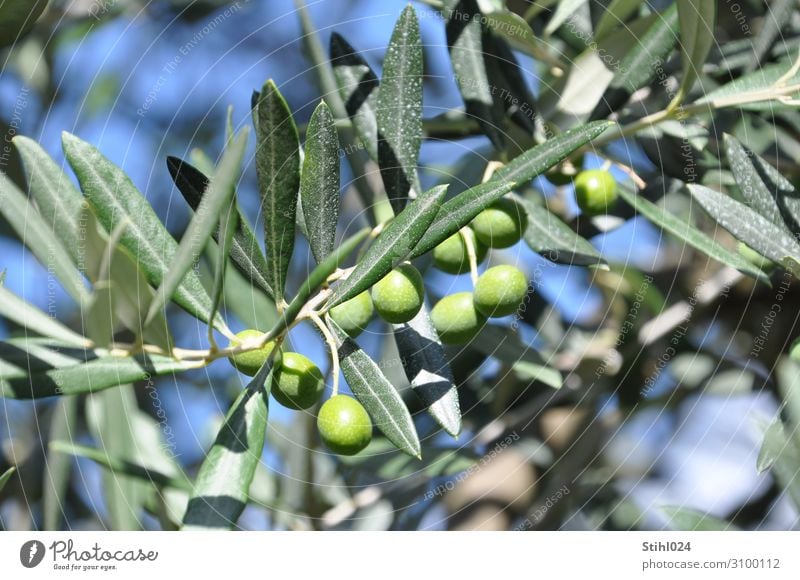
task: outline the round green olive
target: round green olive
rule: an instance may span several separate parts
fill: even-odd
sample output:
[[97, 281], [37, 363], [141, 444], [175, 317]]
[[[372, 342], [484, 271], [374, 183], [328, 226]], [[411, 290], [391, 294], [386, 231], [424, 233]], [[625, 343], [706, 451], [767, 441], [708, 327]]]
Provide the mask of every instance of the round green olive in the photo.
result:
[[583, 214], [590, 216], [605, 214], [617, 200], [617, 183], [609, 171], [599, 169], [583, 171], [575, 177], [575, 189], [576, 201]]
[[474, 305], [473, 292], [461, 292], [444, 297], [431, 309], [431, 321], [442, 342], [450, 344], [459, 344], [467, 342], [474, 338], [487, 320], [481, 313], [477, 311]]
[[317, 420], [318, 429], [322, 440], [329, 449], [335, 453], [342, 455], [354, 455], [360, 452], [370, 443], [372, 435], [372, 422], [364, 407], [354, 398], [343, 395], [338, 395], [329, 399], [322, 405]]
[[490, 317], [500, 317], [509, 315], [517, 311], [527, 292], [528, 286], [528, 281], [524, 273], [514, 266], [506, 265], [501, 265], [490, 268], [479, 277], [474, 289], [474, 298], [475, 308], [484, 315]]
[[371, 295], [374, 306], [381, 318], [387, 322], [397, 324], [407, 322], [414, 318], [421, 308], [424, 300], [424, 287], [422, 277], [416, 268], [409, 263], [403, 263], [375, 284], [372, 288]]
[[[229, 357], [229, 361], [238, 371], [250, 376], [255, 376], [270, 355], [274, 347], [274, 343], [270, 341], [263, 346], [262, 348], [232, 355]], [[229, 347], [237, 346], [248, 339], [253, 339], [261, 337], [265, 334], [255, 329], [247, 329], [236, 334], [236, 339], [230, 342]]]
[[[462, 274], [469, 272], [470, 268], [469, 257], [467, 247], [464, 238], [459, 232], [451, 236], [434, 248], [433, 253], [433, 262], [435, 267], [447, 273], [455, 275]], [[487, 251], [487, 247], [482, 243], [473, 234], [472, 238], [474, 242], [477, 263], [482, 262], [486, 255]]]
[[484, 210], [474, 218], [471, 225], [479, 241], [489, 247], [494, 248], [506, 248], [512, 246], [520, 240], [527, 226], [527, 217], [524, 209], [511, 199], [507, 198], [502, 198]]
[[293, 352], [287, 352], [282, 354], [279, 365], [273, 375], [271, 393], [280, 404], [290, 409], [299, 410], [307, 409], [315, 404], [320, 398], [324, 390], [324, 376], [318, 367], [308, 358], [301, 354]]
[[370, 321], [374, 313], [374, 308], [372, 300], [368, 291], [364, 292], [345, 302], [332, 308], [329, 313], [331, 317], [350, 337], [355, 338], [364, 330]]

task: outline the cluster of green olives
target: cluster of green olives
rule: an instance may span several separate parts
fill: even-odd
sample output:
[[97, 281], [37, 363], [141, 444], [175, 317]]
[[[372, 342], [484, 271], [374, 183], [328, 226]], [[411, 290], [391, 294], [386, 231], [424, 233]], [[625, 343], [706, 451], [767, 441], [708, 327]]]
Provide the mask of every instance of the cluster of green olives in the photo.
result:
[[[371, 440], [373, 427], [371, 420], [366, 410], [355, 398], [344, 395], [336, 395], [327, 400], [320, 409], [316, 420], [322, 441], [334, 452], [343, 455], [353, 455], [364, 449]], [[271, 394], [281, 405], [294, 410], [307, 410], [319, 401], [324, 391], [324, 377], [320, 369], [312, 361], [302, 354], [294, 352], [281, 352], [275, 366], [270, 387]], [[234, 354], [229, 359], [235, 368], [244, 374], [254, 376], [270, 356], [275, 346], [273, 342], [268, 342], [262, 348]], [[260, 331], [249, 329], [238, 333], [231, 346], [239, 344], [248, 339], [256, 339], [264, 335]]]
[[[431, 320], [443, 342], [453, 344], [468, 342], [475, 336], [489, 317], [507, 316], [517, 310], [527, 291], [528, 281], [524, 274], [514, 266], [500, 265], [487, 269], [475, 282], [473, 292], [461, 292], [444, 297], [431, 310]], [[423, 307], [425, 293], [422, 275], [411, 263], [404, 262], [390, 272], [370, 289], [329, 310], [328, 315], [350, 337], [355, 338], [365, 329], [375, 314], [388, 323], [399, 324], [411, 321]], [[470, 253], [478, 264], [484, 260], [490, 248], [507, 248], [520, 240], [527, 225], [526, 213], [514, 200], [503, 198], [481, 212], [469, 226], [444, 241], [432, 251], [435, 268], [451, 274], [462, 274], [471, 271]], [[326, 401], [319, 410], [317, 424], [321, 439], [331, 451], [344, 455], [355, 455], [369, 444], [372, 434], [372, 423], [366, 410], [355, 398], [344, 395], [335, 395]], [[272, 375], [271, 393], [277, 402], [291, 410], [308, 410], [320, 400], [324, 391], [324, 375], [312, 361], [300, 353], [279, 351], [276, 355], [275, 370]], [[275, 344], [269, 341], [261, 348], [231, 355], [230, 362], [242, 373], [254, 376], [272, 354]], [[263, 336], [261, 332], [251, 329], [238, 333], [231, 346]]]

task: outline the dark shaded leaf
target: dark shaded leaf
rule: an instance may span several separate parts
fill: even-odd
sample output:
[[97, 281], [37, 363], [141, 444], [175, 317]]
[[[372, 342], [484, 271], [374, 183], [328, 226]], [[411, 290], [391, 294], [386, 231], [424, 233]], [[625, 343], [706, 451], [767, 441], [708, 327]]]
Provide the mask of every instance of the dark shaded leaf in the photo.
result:
[[419, 313], [409, 323], [393, 325], [394, 334], [402, 365], [412, 388], [419, 397], [430, 414], [448, 434], [457, 439], [461, 429], [461, 414], [456, 386], [441, 342], [431, 321], [427, 305], [423, 305]]
[[263, 87], [254, 114], [257, 119], [256, 169], [262, 198], [267, 264], [267, 282], [274, 292], [274, 298], [279, 304], [283, 298], [286, 277], [295, 242], [296, 212], [300, 182], [299, 136], [289, 107], [274, 82], [270, 79]]
[[783, 226], [780, 210], [775, 198], [760, 177], [752, 160], [753, 153], [746, 148], [733, 136], [725, 133], [723, 140], [726, 158], [729, 166], [744, 200], [750, 207], [777, 226]]
[[373, 161], [378, 162], [378, 125], [377, 116], [379, 85], [378, 79], [368, 64], [344, 38], [336, 33], [332, 33], [330, 43], [330, 59], [339, 89], [340, 94], [348, 115], [352, 122], [359, 138]]
[[[266, 260], [260, 248], [259, 242], [245, 217], [239, 212], [236, 229], [231, 245], [230, 257], [236, 267], [245, 279], [256, 285], [272, 299], [272, 290], [266, 280], [267, 272]], [[195, 167], [177, 157], [167, 157], [167, 163], [169, 171], [178, 189], [193, 211], [197, 211], [210, 180]], [[219, 231], [214, 233], [215, 242], [219, 240]]]
[[240, 394], [229, 411], [213, 445], [207, 454], [200, 469], [183, 521], [183, 529], [231, 529], [235, 527], [238, 519], [245, 507], [249, 494], [249, 489], [262, 455], [268, 415], [268, 392], [264, 386], [270, 384], [271, 368], [268, 362]]
[[546, 208], [520, 196], [515, 195], [514, 199], [518, 201], [526, 211], [528, 217], [526, 230], [522, 238], [530, 248], [553, 262], [583, 266], [605, 264], [606, 262], [590, 242], [579, 235], [566, 224]]

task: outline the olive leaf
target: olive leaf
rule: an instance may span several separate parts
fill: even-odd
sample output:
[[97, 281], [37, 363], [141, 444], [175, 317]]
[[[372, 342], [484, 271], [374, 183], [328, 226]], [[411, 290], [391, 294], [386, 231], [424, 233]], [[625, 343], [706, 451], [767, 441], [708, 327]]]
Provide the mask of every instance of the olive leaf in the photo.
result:
[[297, 129], [288, 105], [273, 81], [268, 79], [259, 95], [254, 111], [257, 138], [256, 149], [256, 169], [262, 202], [267, 262], [267, 282], [274, 292], [274, 299], [279, 302], [283, 299], [286, 277], [295, 242], [296, 214], [300, 181], [300, 144]]
[[490, 80], [486, 57], [487, 50], [484, 46], [484, 28], [482, 22], [482, 15], [476, 0], [446, 0], [444, 13], [448, 16], [446, 24], [446, 37], [455, 79], [464, 102], [467, 116], [476, 120], [485, 134], [497, 149], [503, 149], [505, 142], [503, 130], [504, 114], [502, 100], [494, 98], [494, 85]]
[[334, 249], [339, 212], [340, 164], [338, 135], [332, 113], [323, 100], [315, 110], [308, 125], [304, 159], [300, 187], [303, 216], [312, 252], [318, 263], [323, 261]]
[[767, 282], [767, 277], [762, 271], [739, 254], [726, 248], [696, 228], [687, 221], [672, 214], [632, 191], [627, 184], [620, 184], [619, 191], [621, 197], [639, 213], [643, 215], [654, 224], [703, 253], [716, 260], [732, 267], [756, 279]]
[[686, 186], [690, 193], [713, 219], [737, 238], [765, 257], [778, 263], [782, 263], [786, 257], [797, 259], [800, 255], [800, 245], [785, 227], [777, 226], [746, 205], [739, 202], [728, 196], [700, 185], [690, 184]]
[[683, 64], [682, 78], [680, 86], [673, 102], [679, 103], [691, 89], [695, 81], [699, 77], [708, 54], [715, 40], [715, 29], [717, 4], [716, 0], [677, 0], [679, 22], [681, 55]]
[[[239, 212], [231, 244], [230, 257], [236, 267], [245, 279], [259, 288], [272, 299], [273, 292], [266, 280], [267, 274], [267, 264], [255, 234], [244, 216]], [[187, 162], [175, 157], [167, 157], [168, 169], [178, 189], [193, 211], [197, 211], [204, 194], [208, 188], [209, 180], [204, 173]], [[213, 233], [214, 240], [219, 241], [219, 230]]]
[[367, 250], [350, 275], [335, 288], [333, 295], [328, 303], [328, 309], [354, 297], [370, 287], [387, 274], [402, 261], [408, 259], [413, 249], [433, 222], [439, 211], [447, 188], [446, 186], [437, 186], [425, 192], [416, 200], [407, 206], [401, 213], [391, 220]]
[[16, 233], [18, 237], [31, 251], [41, 264], [50, 269], [67, 292], [80, 304], [84, 304], [88, 301], [89, 293], [82, 278], [71, 257], [51, 225], [46, 222], [26, 196], [10, 179], [5, 173], [0, 173], [0, 195], [2, 199], [0, 206], [0, 213]]
[[50, 224], [51, 228], [77, 266], [80, 262], [78, 257], [79, 251], [79, 224], [78, 220], [84, 200], [82, 194], [73, 185], [70, 179], [37, 142], [23, 136], [17, 136], [12, 140], [19, 153], [28, 177], [29, 190], [45, 223]]
[[[122, 170], [112, 163], [93, 146], [68, 133], [63, 133], [62, 141], [67, 160], [78, 178], [85, 196], [94, 209], [99, 220], [107, 232], [113, 232], [121, 222], [129, 222], [119, 243], [134, 257], [152, 285], [158, 287], [170, 271], [178, 245], [160, 221], [150, 205]], [[202, 321], [209, 324], [211, 301], [197, 274], [190, 270], [178, 286], [172, 298], [182, 308]], [[217, 317], [212, 323], [220, 330], [228, 330], [221, 318]]]
[[44, 466], [42, 511], [45, 530], [54, 531], [61, 529], [61, 523], [64, 516], [64, 507], [69, 489], [72, 464], [71, 458], [53, 450], [52, 442], [74, 437], [77, 428], [78, 408], [79, 397], [62, 397], [53, 405], [50, 420], [48, 437], [51, 442], [48, 447]]
[[523, 235], [523, 239], [530, 248], [553, 262], [585, 266], [603, 264], [607, 263], [590, 242], [580, 236], [571, 228], [546, 208], [520, 196], [514, 195], [514, 199], [522, 206], [528, 216], [526, 229]]
[[348, 115], [352, 122], [358, 137], [367, 151], [371, 159], [378, 163], [378, 123], [377, 119], [379, 80], [368, 64], [340, 34], [332, 33], [330, 43], [330, 59], [341, 97]]
[[218, 434], [199, 471], [183, 521], [183, 529], [233, 529], [248, 500], [249, 490], [262, 454], [268, 418], [268, 391], [272, 374], [271, 364], [267, 362], [241, 393], [231, 407]]
[[395, 213], [401, 213], [409, 196], [413, 197], [421, 191], [417, 174], [417, 165], [422, 136], [423, 53], [417, 17], [413, 7], [409, 5], [404, 10], [396, 24], [389, 44], [383, 66], [383, 73], [377, 103], [378, 137], [378, 159], [384, 186]]
[[16, 467], [12, 466], [0, 475], [0, 491], [2, 491], [5, 486], [11, 478], [16, 471]]
[[[228, 211], [240, 174], [249, 132], [249, 128], [245, 128], [226, 150], [197, 210], [189, 224], [171, 261], [170, 267], [157, 290], [156, 296], [150, 305], [145, 321], [145, 325], [151, 323], [169, 299], [176, 291], [196, 261], [214, 232], [218, 229], [220, 214]], [[215, 315], [213, 300], [209, 308], [209, 317]]]
[[330, 317], [328, 323], [336, 339], [342, 372], [353, 393], [365, 408], [377, 426], [396, 447], [414, 457], [421, 458], [421, 447], [413, 420], [401, 396], [383, 373], [380, 368]]
[[444, 348], [432, 323], [427, 305], [424, 305], [413, 319], [406, 323], [393, 325], [394, 335], [403, 368], [412, 388], [419, 397], [429, 413], [445, 431], [456, 439], [461, 431], [461, 414], [457, 390], [450, 367], [445, 354]]
[[24, 328], [29, 332], [52, 338], [73, 346], [86, 347], [91, 345], [91, 341], [85, 337], [73, 331], [54, 318], [14, 294], [0, 284], [0, 316], [17, 324]]

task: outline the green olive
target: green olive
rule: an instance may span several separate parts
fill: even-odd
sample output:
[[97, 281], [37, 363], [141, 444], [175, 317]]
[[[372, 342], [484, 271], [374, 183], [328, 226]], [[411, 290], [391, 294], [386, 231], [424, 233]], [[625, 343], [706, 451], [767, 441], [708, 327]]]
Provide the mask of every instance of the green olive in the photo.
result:
[[293, 352], [287, 352], [282, 354], [279, 365], [274, 373], [271, 389], [271, 393], [280, 404], [288, 408], [296, 410], [307, 409], [315, 404], [320, 398], [324, 390], [324, 376], [318, 367], [304, 355]]
[[494, 248], [507, 248], [518, 242], [524, 233], [527, 226], [527, 217], [524, 209], [511, 199], [507, 198], [502, 198], [484, 210], [476, 216], [471, 225], [479, 241], [489, 247]]
[[422, 277], [416, 268], [409, 263], [403, 263], [374, 285], [371, 292], [372, 300], [377, 311], [381, 318], [390, 323], [397, 324], [407, 322], [415, 317], [421, 308], [424, 300], [424, 287]]
[[472, 292], [461, 292], [444, 297], [431, 309], [431, 320], [442, 342], [450, 344], [459, 344], [467, 342], [474, 338], [487, 320], [474, 306], [474, 298]]
[[[255, 376], [270, 355], [274, 347], [274, 343], [270, 341], [263, 346], [262, 348], [232, 355], [228, 359], [234, 367], [239, 371], [250, 376]], [[236, 334], [236, 339], [231, 341], [229, 347], [238, 346], [248, 339], [254, 339], [264, 336], [264, 333], [254, 329], [247, 329]]]
[[609, 171], [599, 169], [583, 171], [575, 177], [575, 190], [576, 200], [583, 214], [593, 216], [605, 214], [617, 200], [617, 183]]
[[474, 300], [476, 309], [484, 315], [490, 317], [500, 317], [509, 315], [517, 311], [528, 290], [528, 281], [524, 273], [514, 266], [506, 265], [501, 265], [490, 268], [479, 277], [474, 290]]
[[[433, 253], [433, 258], [434, 266], [447, 273], [455, 275], [462, 274], [470, 271], [470, 266], [468, 252], [464, 237], [459, 232], [451, 236], [434, 248]], [[474, 242], [477, 263], [482, 262], [487, 254], [487, 247], [477, 239], [476, 235], [471, 235]]]
[[354, 455], [360, 452], [370, 443], [372, 435], [372, 422], [364, 407], [354, 398], [343, 395], [338, 395], [331, 398], [322, 405], [317, 420], [318, 429], [322, 440], [329, 449], [335, 453], [342, 455]]
[[364, 330], [370, 321], [374, 313], [374, 308], [372, 300], [368, 291], [364, 292], [345, 302], [332, 308], [329, 313], [331, 317], [350, 337], [355, 338]]

